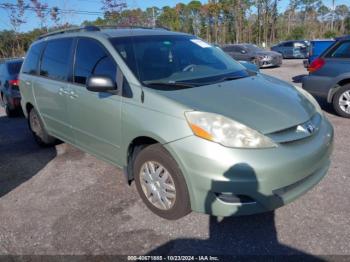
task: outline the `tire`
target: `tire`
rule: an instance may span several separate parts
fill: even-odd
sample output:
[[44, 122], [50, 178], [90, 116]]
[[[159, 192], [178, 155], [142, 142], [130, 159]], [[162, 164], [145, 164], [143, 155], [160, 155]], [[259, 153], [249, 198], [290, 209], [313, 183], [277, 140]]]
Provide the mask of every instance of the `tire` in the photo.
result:
[[[154, 213], [163, 218], [170, 220], [176, 220], [186, 215], [191, 212], [189, 195], [186, 183], [181, 171], [176, 162], [162, 145], [158, 144], [154, 144], [146, 147], [138, 153], [133, 164], [134, 176], [136, 187], [141, 198], [147, 207]], [[157, 175], [155, 171], [153, 174], [156, 178], [152, 178], [152, 176], [146, 177], [144, 169], [152, 170], [151, 163], [156, 171], [163, 170]], [[158, 188], [162, 195], [160, 198], [155, 197], [160, 194], [151, 193], [151, 188]], [[158, 199], [153, 204], [149, 198]], [[148, 198], [145, 191], [149, 192]], [[168, 184], [165, 187], [163, 183]], [[166, 170], [168, 174], [166, 177]]]
[[[342, 86], [336, 93], [334, 96], [332, 103], [333, 103], [333, 107], [337, 114], [341, 116], [346, 118], [350, 118], [350, 84], [349, 84]], [[348, 103], [348, 105], [343, 104], [345, 103]], [[347, 110], [348, 112], [344, 111]], [[342, 107], [341, 105], [342, 102]]]
[[37, 144], [42, 147], [47, 147], [55, 145], [57, 139], [53, 137], [48, 134], [40, 117], [37, 111], [33, 108], [29, 111], [28, 118], [28, 124], [31, 131]]
[[253, 58], [250, 62], [253, 64], [255, 64], [259, 69], [260, 67], [259, 60], [257, 58]]
[[11, 109], [8, 103], [7, 99], [5, 95], [3, 95], [3, 101], [5, 109], [6, 116], [10, 118], [15, 117], [17, 112], [15, 109]]

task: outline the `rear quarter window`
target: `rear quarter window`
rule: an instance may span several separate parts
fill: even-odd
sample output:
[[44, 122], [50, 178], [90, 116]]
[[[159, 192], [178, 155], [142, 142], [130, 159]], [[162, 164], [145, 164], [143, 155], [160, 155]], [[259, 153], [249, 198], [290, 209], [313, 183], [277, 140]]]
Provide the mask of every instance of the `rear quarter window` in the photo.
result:
[[348, 41], [340, 44], [332, 50], [330, 52], [327, 56], [327, 57], [334, 58], [350, 58], [350, 41]]
[[43, 50], [45, 43], [43, 42], [39, 42], [41, 43], [33, 44], [27, 53], [25, 60], [22, 67], [22, 73], [30, 74], [35, 75], [38, 73], [38, 64], [42, 50]]

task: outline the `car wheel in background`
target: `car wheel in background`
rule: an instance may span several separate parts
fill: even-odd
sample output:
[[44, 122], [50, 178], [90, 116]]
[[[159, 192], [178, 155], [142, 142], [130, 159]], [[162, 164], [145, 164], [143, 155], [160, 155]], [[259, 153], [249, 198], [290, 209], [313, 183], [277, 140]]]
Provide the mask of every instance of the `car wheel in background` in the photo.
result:
[[159, 216], [171, 220], [179, 219], [191, 212], [189, 195], [186, 183], [181, 171], [176, 162], [162, 145], [158, 144], [154, 144], [146, 147], [138, 153], [135, 159], [133, 167], [136, 186], [139, 194], [143, 201], [150, 210]]
[[336, 93], [333, 99], [333, 106], [336, 112], [341, 116], [348, 118], [350, 118], [350, 84], [349, 84], [342, 86]]
[[5, 109], [6, 116], [10, 118], [16, 116], [17, 111], [13, 109], [11, 109], [7, 99], [5, 95], [3, 95], [3, 102]]
[[254, 64], [259, 68], [260, 68], [259, 61], [257, 58], [253, 58], [251, 61], [252, 64]]
[[48, 134], [40, 117], [37, 111], [33, 108], [29, 111], [28, 120], [29, 127], [33, 135], [35, 140], [40, 146], [45, 147], [54, 145], [56, 142], [56, 138], [53, 137]]

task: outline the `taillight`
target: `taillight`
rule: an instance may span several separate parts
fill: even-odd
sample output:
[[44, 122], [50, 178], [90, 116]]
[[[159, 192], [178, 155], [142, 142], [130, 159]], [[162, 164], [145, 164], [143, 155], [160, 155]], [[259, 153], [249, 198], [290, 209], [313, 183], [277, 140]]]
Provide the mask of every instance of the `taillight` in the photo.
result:
[[309, 65], [308, 70], [311, 73], [315, 72], [320, 69], [325, 65], [325, 60], [321, 58], [317, 58]]
[[19, 80], [17, 79], [13, 80], [9, 80], [9, 84], [13, 86], [19, 86]]

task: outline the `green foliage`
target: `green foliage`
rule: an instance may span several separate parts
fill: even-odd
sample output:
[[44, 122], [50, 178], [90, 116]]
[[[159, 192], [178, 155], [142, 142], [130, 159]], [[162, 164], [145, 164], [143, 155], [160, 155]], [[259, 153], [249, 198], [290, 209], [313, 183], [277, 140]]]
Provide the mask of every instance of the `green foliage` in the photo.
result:
[[346, 34], [350, 34], [350, 14], [345, 20], [345, 32]]
[[[101, 26], [105, 25], [126, 26], [166, 27], [172, 30], [185, 32], [196, 35], [210, 42], [221, 44], [240, 42], [248, 42], [258, 44], [266, 43], [268, 46], [279, 41], [289, 39], [299, 39], [328, 38], [346, 34], [350, 34], [350, 9], [348, 5], [341, 4], [335, 6], [334, 12], [324, 4], [325, 0], [211, 0], [203, 2], [196, 0], [192, 0], [187, 4], [178, 2], [175, 7], [166, 6], [160, 7], [161, 1], [158, 7], [149, 7], [144, 10], [127, 8], [125, 0], [101, 0], [101, 10], [104, 14], [94, 21], [84, 21], [81, 25], [92, 25]], [[57, 7], [48, 6], [40, 0], [19, 0], [2, 4], [7, 11], [12, 29], [0, 32], [0, 57], [23, 55], [33, 40], [41, 34], [49, 31], [69, 27], [59, 18], [65, 12]], [[38, 27], [43, 28], [24, 33], [19, 33], [21, 25], [25, 22], [24, 18], [28, 3], [34, 10], [41, 23]], [[290, 1], [286, 9], [282, 14], [280, 6], [283, 1]], [[48, 19], [50, 19], [54, 27], [46, 28]]]
[[18, 34], [13, 31], [6, 30], [2, 31], [0, 31], [0, 58], [15, 57], [19, 57], [24, 56], [26, 51], [29, 47], [31, 43], [41, 35], [47, 32], [43, 29], [34, 29], [34, 30], [24, 33]]
[[338, 34], [334, 31], [326, 31], [323, 36], [325, 37], [323, 38], [335, 38], [337, 35]]
[[294, 28], [291, 32], [286, 38], [288, 40], [300, 40], [305, 39], [305, 27], [303, 26], [298, 26]]

